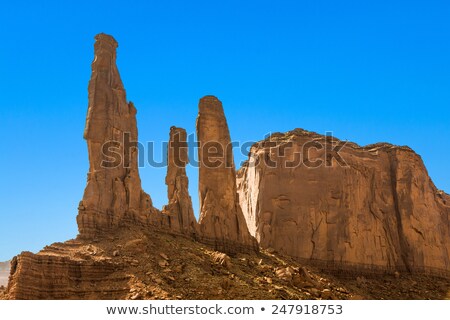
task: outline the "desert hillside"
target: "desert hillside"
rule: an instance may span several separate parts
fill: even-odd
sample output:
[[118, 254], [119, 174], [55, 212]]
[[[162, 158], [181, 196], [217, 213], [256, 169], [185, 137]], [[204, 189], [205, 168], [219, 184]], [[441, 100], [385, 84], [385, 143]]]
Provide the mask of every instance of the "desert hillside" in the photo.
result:
[[[279, 254], [270, 249], [255, 253], [239, 253], [231, 257], [186, 237], [173, 235], [153, 229], [146, 229], [131, 226], [120, 229], [113, 235], [101, 235], [93, 241], [73, 240], [48, 246], [37, 254], [23, 253], [18, 256], [17, 266], [21, 268], [12, 277], [19, 275], [9, 293], [20, 299], [203, 299], [441, 299], [450, 298], [450, 281], [429, 276], [416, 276], [404, 274], [379, 276], [343, 274], [333, 275], [312, 267], [305, 266], [288, 257]], [[43, 278], [38, 276], [39, 271], [27, 267], [39, 263], [47, 276]], [[47, 261], [54, 261], [53, 265], [46, 264]], [[53, 270], [45, 270], [46, 265]]]

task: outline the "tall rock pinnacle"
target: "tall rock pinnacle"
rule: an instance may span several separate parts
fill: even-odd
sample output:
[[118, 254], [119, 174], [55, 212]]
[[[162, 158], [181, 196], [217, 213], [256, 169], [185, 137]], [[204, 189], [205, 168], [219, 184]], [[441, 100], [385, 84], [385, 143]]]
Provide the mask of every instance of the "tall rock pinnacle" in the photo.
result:
[[204, 96], [199, 103], [199, 112], [197, 120], [197, 136], [199, 143], [199, 186], [200, 208], [200, 225], [202, 241], [213, 245], [216, 249], [228, 252], [239, 251], [257, 250], [256, 240], [250, 235], [238, 199], [236, 183], [236, 174], [231, 145], [230, 135], [221, 102], [215, 96]]
[[142, 191], [138, 168], [136, 143], [137, 139], [136, 110], [132, 102], [127, 103], [126, 94], [116, 64], [116, 49], [119, 45], [112, 36], [101, 33], [95, 37], [95, 57], [91, 66], [92, 72], [88, 90], [89, 102], [84, 137], [87, 141], [90, 165], [85, 192], [79, 207], [79, 213], [77, 217], [78, 226], [81, 237], [92, 237], [99, 231], [118, 226], [122, 220], [147, 220], [144, 212], [148, 212], [152, 207], [150, 197]]
[[188, 179], [185, 168], [188, 161], [188, 152], [186, 138], [186, 131], [182, 128], [173, 127], [170, 128], [170, 136], [168, 148], [168, 163], [167, 174], [165, 182], [168, 187], [168, 194], [169, 204], [164, 208], [163, 213], [170, 212], [171, 216], [171, 229], [191, 236], [196, 237], [198, 233], [198, 225], [194, 215], [191, 198], [188, 191]]

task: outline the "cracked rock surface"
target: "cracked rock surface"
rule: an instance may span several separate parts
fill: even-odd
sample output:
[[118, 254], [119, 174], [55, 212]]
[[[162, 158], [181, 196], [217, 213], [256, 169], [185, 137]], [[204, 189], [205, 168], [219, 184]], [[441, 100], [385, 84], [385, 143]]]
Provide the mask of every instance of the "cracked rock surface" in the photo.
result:
[[[435, 187], [429, 176], [420, 156], [408, 147], [401, 147], [383, 143], [361, 147], [353, 143], [347, 143], [300, 129], [276, 135], [252, 145], [249, 160], [238, 172], [238, 188], [240, 203], [251, 232], [257, 239], [260, 245], [305, 261], [330, 268], [365, 269], [384, 271], [423, 271], [440, 274], [450, 272], [449, 250], [450, 246], [450, 197]], [[313, 143], [315, 148], [309, 148], [309, 167], [304, 164], [294, 166], [299, 155], [304, 156], [304, 146]], [[327, 153], [340, 146], [340, 159], [334, 159], [327, 164]], [[322, 166], [313, 167], [322, 160]]]

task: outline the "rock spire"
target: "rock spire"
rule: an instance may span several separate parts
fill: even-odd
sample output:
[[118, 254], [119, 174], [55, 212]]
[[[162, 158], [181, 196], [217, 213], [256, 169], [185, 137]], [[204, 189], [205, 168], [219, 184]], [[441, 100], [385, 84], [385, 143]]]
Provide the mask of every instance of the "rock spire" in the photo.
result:
[[79, 232], [81, 237], [93, 237], [98, 231], [107, 230], [118, 225], [124, 220], [146, 220], [145, 212], [150, 212], [152, 205], [150, 197], [142, 191], [138, 168], [136, 109], [132, 102], [127, 102], [125, 89], [122, 83], [116, 63], [116, 49], [119, 45], [112, 36], [101, 33], [95, 37], [95, 58], [91, 65], [92, 73], [88, 88], [88, 109], [84, 135], [87, 142], [89, 158], [89, 169], [85, 191], [79, 206], [79, 213], [77, 217]]
[[168, 188], [168, 194], [169, 204], [164, 208], [163, 212], [170, 212], [171, 216], [171, 229], [196, 238], [198, 233], [198, 225], [194, 215], [191, 198], [188, 191], [188, 179], [185, 168], [188, 162], [188, 151], [186, 139], [186, 133], [185, 129], [172, 126], [170, 129], [170, 133], [168, 149], [168, 156], [167, 175], [165, 181]]
[[221, 101], [213, 96], [204, 96], [200, 101], [196, 127], [199, 144], [199, 168], [200, 226], [202, 241], [211, 244], [218, 250], [228, 252], [252, 250], [257, 250], [256, 240], [250, 235], [242, 212], [239, 203], [236, 185], [236, 174], [231, 145], [231, 141], [228, 127]]

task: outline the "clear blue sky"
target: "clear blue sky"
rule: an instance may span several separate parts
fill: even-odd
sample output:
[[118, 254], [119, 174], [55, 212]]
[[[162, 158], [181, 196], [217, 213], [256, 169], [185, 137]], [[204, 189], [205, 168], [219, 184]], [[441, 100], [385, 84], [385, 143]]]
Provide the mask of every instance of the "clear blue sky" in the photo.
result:
[[[223, 101], [233, 140], [259, 140], [269, 131], [286, 131], [298, 127], [322, 133], [333, 131], [335, 136], [362, 144], [384, 141], [411, 147], [422, 156], [431, 176], [438, 188], [450, 191], [450, 171], [447, 166], [450, 158], [450, 2], [445, 0], [409, 1], [260, 1], [3, 1], [0, 12], [0, 128], [3, 140], [0, 163], [3, 170], [0, 191], [0, 261], [8, 259], [23, 250], [37, 251], [46, 244], [71, 238], [77, 234], [76, 220], [77, 206], [83, 194], [88, 167], [87, 148], [82, 137], [87, 106], [87, 87], [93, 55], [93, 36], [101, 31], [113, 35], [119, 43], [118, 65], [129, 98], [138, 108], [139, 140], [160, 142], [167, 139], [170, 126], [175, 125], [194, 131], [198, 99], [207, 94], [214, 94]], [[159, 208], [166, 202], [165, 169], [141, 168], [143, 186]], [[190, 168], [191, 196], [197, 206], [197, 173]]]

